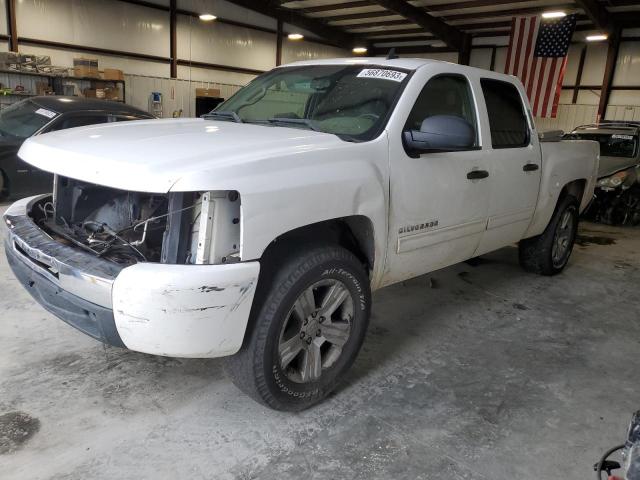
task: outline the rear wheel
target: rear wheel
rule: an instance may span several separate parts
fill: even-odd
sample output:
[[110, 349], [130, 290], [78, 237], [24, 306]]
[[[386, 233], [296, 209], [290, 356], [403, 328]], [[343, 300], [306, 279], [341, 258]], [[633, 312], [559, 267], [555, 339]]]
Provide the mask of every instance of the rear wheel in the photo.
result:
[[535, 273], [546, 275], [554, 275], [562, 271], [566, 267], [574, 245], [578, 226], [578, 201], [572, 196], [568, 195], [559, 201], [550, 223], [541, 235], [523, 240], [519, 243], [519, 257], [521, 266], [526, 270]]
[[252, 314], [252, 326], [239, 353], [227, 359], [227, 368], [235, 384], [256, 400], [278, 410], [299, 411], [312, 405], [328, 395], [354, 361], [362, 343], [368, 323], [370, 306], [370, 291], [367, 276], [361, 262], [346, 249], [336, 246], [328, 246], [293, 255], [265, 280], [269, 284], [262, 292], [260, 303]]

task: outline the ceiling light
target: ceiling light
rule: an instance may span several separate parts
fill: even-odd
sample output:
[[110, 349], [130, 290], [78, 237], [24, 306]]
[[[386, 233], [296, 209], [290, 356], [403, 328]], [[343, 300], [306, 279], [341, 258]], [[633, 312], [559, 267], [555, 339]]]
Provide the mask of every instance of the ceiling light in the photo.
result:
[[546, 19], [551, 19], [562, 18], [566, 16], [566, 13], [562, 11], [552, 11], [548, 12], [544, 12], [541, 16]]
[[212, 21], [216, 19], [217, 18], [215, 15], [208, 13], [203, 14], [199, 15], [200, 20], [205, 21]]
[[605, 34], [597, 34], [593, 35], [588, 35], [586, 38], [586, 40], [591, 42], [594, 41], [602, 41], [607, 40], [608, 36]]
[[304, 37], [305, 36], [299, 33], [291, 33], [289, 34], [288, 35], [288, 39], [291, 40], [302, 40]]
[[354, 47], [351, 51], [355, 54], [363, 54], [367, 52], [367, 48], [365, 47]]

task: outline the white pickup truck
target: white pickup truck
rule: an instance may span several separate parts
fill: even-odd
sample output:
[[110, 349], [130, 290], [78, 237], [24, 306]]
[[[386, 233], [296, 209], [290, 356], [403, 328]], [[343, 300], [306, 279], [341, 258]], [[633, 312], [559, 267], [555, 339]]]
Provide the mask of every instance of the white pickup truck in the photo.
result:
[[422, 59], [361, 58], [303, 62], [280, 67], [258, 77], [204, 119], [169, 119], [76, 128], [26, 140], [19, 154], [28, 163], [55, 174], [53, 194], [22, 199], [5, 212], [6, 254], [16, 276], [46, 309], [87, 334], [109, 344], [151, 354], [180, 357], [225, 357], [234, 382], [252, 397], [275, 409], [301, 410], [325, 397], [353, 362], [366, 334], [372, 291], [519, 242], [521, 263], [527, 270], [552, 276], [567, 265], [575, 237], [579, 213], [590, 202], [598, 168], [598, 143], [590, 141], [539, 142], [523, 87], [516, 78], [470, 67]]

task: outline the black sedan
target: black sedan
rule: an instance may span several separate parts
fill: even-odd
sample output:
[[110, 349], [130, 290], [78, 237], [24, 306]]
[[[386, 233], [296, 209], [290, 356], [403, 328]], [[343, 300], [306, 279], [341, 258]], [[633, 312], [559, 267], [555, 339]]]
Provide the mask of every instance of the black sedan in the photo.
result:
[[22, 161], [16, 154], [26, 138], [59, 130], [102, 123], [156, 118], [148, 113], [133, 107], [117, 102], [76, 97], [52, 96], [38, 96], [18, 102], [0, 111], [0, 198], [21, 197], [50, 191], [52, 183], [52, 174], [38, 169]]

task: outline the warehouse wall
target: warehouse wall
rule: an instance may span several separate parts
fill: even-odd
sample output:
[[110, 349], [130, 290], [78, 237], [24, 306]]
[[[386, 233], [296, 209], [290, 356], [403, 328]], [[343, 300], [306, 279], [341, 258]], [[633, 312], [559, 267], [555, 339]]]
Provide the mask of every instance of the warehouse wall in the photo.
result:
[[[277, 30], [276, 20], [221, 0], [177, 0], [177, 8], [188, 12], [203, 13], [211, 12], [223, 19], [250, 25], [246, 27], [222, 22], [202, 22], [196, 17], [181, 14], [177, 15], [177, 57], [186, 64], [178, 66], [178, 81], [170, 79], [169, 49], [170, 41], [169, 12], [114, 0], [16, 0], [16, 18], [20, 52], [51, 56], [53, 65], [71, 67], [75, 57], [98, 58], [100, 68], [119, 68], [127, 74], [127, 102], [146, 109], [149, 92], [162, 91], [165, 103], [164, 115], [169, 116], [173, 111], [182, 109], [184, 115], [193, 114], [195, 88], [208, 86], [221, 89], [221, 94], [226, 97], [256, 76], [259, 72], [269, 70], [276, 65], [276, 35], [263, 29]], [[304, 31], [305, 40], [294, 42], [283, 39], [282, 63], [306, 59], [349, 56], [351, 52], [315, 42], [313, 33]], [[126, 52], [150, 58], [131, 58], [120, 55], [84, 51], [73, 46]], [[6, 0], [0, 0], [0, 35], [7, 35]], [[152, 0], [153, 4], [168, 7], [170, 0]], [[0, 51], [8, 51], [8, 42], [0, 40]], [[221, 68], [205, 68], [201, 63], [218, 66]], [[295, 29], [285, 24], [284, 33]], [[42, 41], [56, 44], [42, 46]]]
[[[80, 56], [99, 58], [100, 68], [120, 68], [127, 74], [127, 102], [145, 108], [150, 90], [162, 92], [166, 103], [164, 110], [165, 117], [180, 108], [186, 116], [193, 113], [195, 86], [219, 87], [225, 97], [254, 78], [257, 73], [274, 68], [276, 60], [276, 20], [221, 0], [177, 0], [178, 9], [198, 13], [211, 12], [223, 19], [248, 25], [243, 26], [221, 22], [203, 22], [193, 16], [180, 14], [177, 18], [178, 57], [185, 62], [178, 67], [178, 80], [169, 80], [169, 13], [165, 11], [115, 0], [17, 0], [16, 5], [17, 26], [21, 52], [51, 56], [54, 65], [71, 66], [74, 58]], [[536, 119], [540, 129], [561, 128], [567, 130], [578, 124], [595, 122], [608, 46], [604, 43], [588, 44], [581, 84], [595, 88], [580, 89], [574, 103], [573, 94], [582, 44], [575, 44], [571, 47], [557, 119]], [[634, 36], [634, 41], [622, 41], [606, 119], [640, 119], [640, 41], [640, 28], [624, 31], [624, 36]], [[507, 50], [507, 37], [475, 38], [471, 58], [471, 66], [490, 69], [503, 72]], [[306, 39], [301, 42], [283, 41], [282, 62], [319, 58], [350, 56], [350, 52], [313, 41], [314, 35], [303, 30]], [[449, 52], [412, 55], [456, 63], [458, 54]], [[130, 52], [144, 58], [83, 51], [73, 46]], [[7, 35], [6, 0], [0, 0], [0, 35]], [[148, 2], [168, 8], [169, 0], [153, 0]], [[0, 41], [0, 50], [8, 50], [7, 41]], [[285, 24], [284, 32], [300, 29]], [[56, 43], [42, 46], [42, 41]]]

